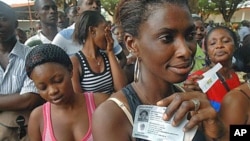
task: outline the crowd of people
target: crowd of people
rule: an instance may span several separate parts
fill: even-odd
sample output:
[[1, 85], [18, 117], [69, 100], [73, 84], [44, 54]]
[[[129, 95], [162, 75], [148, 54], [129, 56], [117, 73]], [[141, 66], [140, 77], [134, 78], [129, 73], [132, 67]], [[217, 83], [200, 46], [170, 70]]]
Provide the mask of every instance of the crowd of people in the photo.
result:
[[[143, 122], [143, 132], [149, 128], [145, 123], [155, 119], [150, 116], [150, 111], [146, 110], [140, 111], [139, 118], [135, 120], [137, 108], [142, 105], [161, 107], [167, 107], [162, 116], [162, 122], [168, 122], [174, 127], [178, 126], [184, 121], [188, 120], [183, 127], [184, 134], [179, 138], [186, 141], [208, 141], [212, 140], [221, 141], [229, 141], [230, 125], [235, 124], [250, 124], [250, 61], [249, 57], [250, 49], [250, 25], [248, 21], [242, 21], [242, 27], [235, 31], [225, 26], [215, 26], [212, 21], [206, 26], [202, 18], [190, 12], [187, 0], [121, 0], [117, 5], [112, 25], [101, 13], [101, 0], [78, 0], [76, 6], [69, 7], [65, 12], [59, 11], [54, 0], [36, 0], [34, 4], [36, 15], [39, 20], [38, 29], [35, 35], [28, 37], [23, 30], [18, 27], [17, 17], [13, 9], [7, 4], [0, 0], [0, 53], [0, 140], [31, 141], [146, 141], [145, 136], [134, 136], [134, 121]], [[221, 68], [212, 74], [214, 83], [204, 92], [199, 83], [211, 69], [220, 64]], [[230, 113], [235, 110], [235, 114]]]

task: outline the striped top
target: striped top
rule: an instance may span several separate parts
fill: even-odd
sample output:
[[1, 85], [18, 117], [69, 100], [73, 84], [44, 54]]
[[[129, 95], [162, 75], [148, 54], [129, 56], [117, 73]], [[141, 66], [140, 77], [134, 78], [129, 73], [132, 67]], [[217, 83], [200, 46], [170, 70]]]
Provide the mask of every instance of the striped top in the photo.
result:
[[78, 58], [81, 65], [82, 71], [82, 75], [80, 79], [81, 87], [83, 91], [100, 92], [110, 94], [114, 91], [113, 81], [110, 64], [107, 56], [104, 52], [100, 52], [100, 53], [104, 60], [105, 67], [104, 71], [100, 73], [96, 73], [92, 71], [88, 62], [84, 54], [80, 51], [76, 53], [76, 55]]
[[25, 59], [31, 48], [28, 47], [22, 44], [18, 41], [17, 41], [14, 47], [10, 53], [8, 57], [9, 57], [9, 63], [6, 68], [5, 71], [1, 65], [0, 70], [0, 94], [3, 95], [18, 93], [22, 94], [30, 92], [38, 93], [38, 92], [32, 80], [27, 76], [25, 68]]

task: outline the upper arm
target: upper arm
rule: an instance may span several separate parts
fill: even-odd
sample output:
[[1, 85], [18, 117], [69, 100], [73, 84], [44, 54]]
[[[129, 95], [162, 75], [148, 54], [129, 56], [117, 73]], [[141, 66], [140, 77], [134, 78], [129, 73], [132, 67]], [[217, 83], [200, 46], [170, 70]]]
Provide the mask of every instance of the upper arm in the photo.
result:
[[42, 141], [43, 124], [43, 117], [42, 106], [40, 106], [38, 107], [31, 112], [28, 125], [28, 133], [30, 141]]
[[228, 126], [232, 124], [244, 124], [246, 120], [247, 116], [246, 107], [248, 107], [248, 100], [245, 95], [241, 94], [241, 92], [237, 90], [232, 90], [228, 94], [227, 93], [223, 99], [219, 113], [219, 115], [222, 120], [226, 126]]
[[131, 140], [132, 131], [132, 127], [129, 121], [124, 113], [114, 102], [110, 101], [105, 101], [97, 108], [93, 115], [92, 125], [93, 129], [92, 128], [93, 137], [95, 141], [127, 141]]
[[78, 93], [82, 93], [83, 91], [81, 87], [80, 81], [80, 77], [82, 72], [79, 70], [81, 69], [80, 62], [79, 62], [77, 57], [75, 55], [69, 58], [71, 59], [73, 65], [73, 69], [72, 82], [73, 87], [75, 92]]

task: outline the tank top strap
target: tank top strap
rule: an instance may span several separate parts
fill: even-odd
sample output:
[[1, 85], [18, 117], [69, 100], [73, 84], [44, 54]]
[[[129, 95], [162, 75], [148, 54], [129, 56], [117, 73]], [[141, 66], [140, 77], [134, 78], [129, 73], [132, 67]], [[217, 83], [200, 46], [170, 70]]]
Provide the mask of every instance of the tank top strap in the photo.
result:
[[87, 107], [88, 113], [89, 118], [92, 119], [89, 117], [92, 117], [92, 113], [93, 113], [96, 107], [95, 105], [94, 96], [93, 92], [84, 92], [85, 99]]
[[134, 121], [134, 119], [137, 106], [141, 105], [142, 103], [136, 93], [131, 84], [130, 84], [128, 85], [122, 89], [122, 91], [126, 98], [128, 102], [130, 108], [131, 114], [133, 118]]

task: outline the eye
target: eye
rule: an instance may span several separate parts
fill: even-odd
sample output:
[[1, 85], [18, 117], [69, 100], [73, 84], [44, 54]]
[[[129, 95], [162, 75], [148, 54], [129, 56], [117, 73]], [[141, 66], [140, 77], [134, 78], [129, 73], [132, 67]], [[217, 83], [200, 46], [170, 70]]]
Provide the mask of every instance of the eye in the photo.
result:
[[170, 43], [174, 41], [174, 36], [169, 34], [164, 34], [166, 35], [162, 35], [158, 38], [161, 40], [165, 43]]
[[49, 10], [50, 8], [50, 6], [45, 6], [44, 5], [43, 10]]
[[187, 35], [186, 39], [189, 41], [190, 41], [194, 40], [195, 34], [196, 36], [196, 31], [194, 30], [192, 31]]
[[224, 43], [232, 42], [231, 41], [231, 40], [227, 38], [225, 38], [221, 41]]
[[40, 84], [38, 85], [36, 85], [36, 87], [39, 91], [43, 91], [46, 90], [47, 86], [46, 88], [46, 85]]
[[64, 80], [63, 77], [59, 76], [60, 77], [55, 77], [53, 80], [54, 83], [60, 83]]

